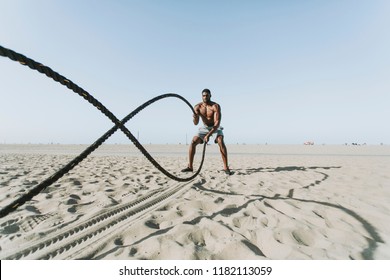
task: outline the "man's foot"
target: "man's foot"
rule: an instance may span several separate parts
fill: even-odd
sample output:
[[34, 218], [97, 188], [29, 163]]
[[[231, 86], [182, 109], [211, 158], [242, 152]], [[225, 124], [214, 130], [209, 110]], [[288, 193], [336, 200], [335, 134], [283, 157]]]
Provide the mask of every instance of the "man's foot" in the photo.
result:
[[188, 167], [184, 168], [186, 169], [181, 170], [181, 172], [193, 172], [193, 169]]
[[232, 175], [232, 171], [231, 173], [230, 169], [224, 169], [225, 174], [230, 175]]

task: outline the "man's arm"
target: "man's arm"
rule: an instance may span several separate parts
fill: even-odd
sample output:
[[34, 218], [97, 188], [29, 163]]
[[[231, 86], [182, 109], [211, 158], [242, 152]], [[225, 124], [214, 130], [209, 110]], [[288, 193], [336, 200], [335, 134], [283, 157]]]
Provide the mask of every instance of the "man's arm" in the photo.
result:
[[209, 132], [205, 137], [205, 141], [208, 142], [208, 138], [219, 128], [221, 120], [221, 110], [219, 104], [215, 104], [214, 107], [215, 110], [214, 115], [214, 124], [212, 128]]
[[193, 116], [193, 121], [194, 125], [198, 125], [199, 121], [199, 104], [194, 107], [195, 114]]

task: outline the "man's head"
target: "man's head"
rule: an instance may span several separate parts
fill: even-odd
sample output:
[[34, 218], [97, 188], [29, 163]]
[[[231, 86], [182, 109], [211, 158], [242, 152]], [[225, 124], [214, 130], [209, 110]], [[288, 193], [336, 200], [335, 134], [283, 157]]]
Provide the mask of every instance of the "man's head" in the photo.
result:
[[209, 89], [207, 89], [207, 88], [203, 90], [202, 93], [202, 97], [203, 103], [207, 103], [210, 102], [211, 97], [211, 93]]

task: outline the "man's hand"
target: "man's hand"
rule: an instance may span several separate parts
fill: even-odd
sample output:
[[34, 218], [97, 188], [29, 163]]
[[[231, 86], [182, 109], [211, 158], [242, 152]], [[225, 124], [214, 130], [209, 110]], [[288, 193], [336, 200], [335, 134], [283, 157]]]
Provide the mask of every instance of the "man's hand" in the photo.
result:
[[204, 140], [207, 144], [208, 143], [210, 135], [209, 137], [208, 133], [204, 138]]

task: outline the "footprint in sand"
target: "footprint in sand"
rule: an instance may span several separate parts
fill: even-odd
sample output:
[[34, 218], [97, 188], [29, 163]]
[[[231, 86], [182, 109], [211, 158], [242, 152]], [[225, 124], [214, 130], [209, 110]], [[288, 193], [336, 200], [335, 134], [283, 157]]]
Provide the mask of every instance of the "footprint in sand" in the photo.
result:
[[18, 223], [19, 219], [12, 219], [5, 222], [0, 225], [1, 230], [0, 231], [1, 233], [6, 235], [15, 233], [21, 230]]
[[146, 226], [153, 229], [159, 229], [160, 227], [159, 223], [155, 220], [147, 220], [145, 223]]

